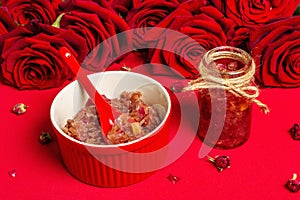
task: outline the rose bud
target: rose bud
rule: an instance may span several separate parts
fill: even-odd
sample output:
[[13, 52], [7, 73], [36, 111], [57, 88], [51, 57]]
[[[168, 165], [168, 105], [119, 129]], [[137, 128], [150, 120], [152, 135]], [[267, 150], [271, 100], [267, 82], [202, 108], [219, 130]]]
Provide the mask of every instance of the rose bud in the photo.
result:
[[230, 160], [228, 156], [217, 156], [214, 158], [208, 156], [209, 161], [211, 161], [215, 166], [218, 170], [220, 172], [225, 169], [228, 168], [230, 168]]
[[300, 125], [298, 124], [294, 124], [293, 127], [290, 128], [289, 133], [291, 134], [292, 138], [296, 140], [300, 140]]
[[173, 184], [176, 184], [180, 179], [180, 178], [171, 174], [167, 177]]
[[22, 103], [19, 103], [17, 104], [12, 108], [12, 112], [18, 115], [20, 115], [26, 112], [26, 109], [29, 107], [27, 106], [26, 105]]
[[42, 132], [39, 138], [39, 142], [42, 144], [47, 144], [51, 142], [52, 140], [52, 135], [51, 137], [50, 133], [46, 132]]
[[8, 175], [14, 178], [16, 177], [16, 169], [12, 169], [12, 170], [8, 172]]
[[293, 174], [293, 176], [291, 180], [290, 178], [286, 184], [286, 187], [292, 192], [298, 192], [300, 189], [300, 183], [297, 179], [296, 181], [297, 177], [297, 174]]

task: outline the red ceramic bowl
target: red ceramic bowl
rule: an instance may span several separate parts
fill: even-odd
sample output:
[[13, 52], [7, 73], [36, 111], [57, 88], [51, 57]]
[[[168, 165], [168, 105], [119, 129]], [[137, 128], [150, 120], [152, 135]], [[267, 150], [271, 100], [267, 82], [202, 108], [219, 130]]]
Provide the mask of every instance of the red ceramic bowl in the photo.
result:
[[73, 118], [78, 111], [84, 107], [88, 97], [77, 81], [72, 82], [60, 91], [55, 98], [51, 106], [50, 115], [52, 124], [59, 144], [60, 150], [65, 166], [70, 173], [79, 180], [88, 184], [100, 187], [119, 187], [133, 184], [143, 180], [159, 169], [164, 163], [167, 149], [166, 146], [169, 140], [169, 133], [171, 105], [171, 101], [168, 93], [164, 87], [156, 81], [146, 76], [131, 72], [116, 71], [112, 72], [103, 72], [89, 75], [90, 79], [101, 94], [105, 94], [109, 98], [114, 98], [118, 97], [122, 91], [134, 91], [145, 85], [154, 84], [155, 87], [147, 88], [147, 97], [144, 101], [149, 104], [160, 103], [166, 108], [166, 116], [158, 127], [148, 134], [141, 138], [127, 143], [115, 145], [95, 145], [82, 142], [75, 139], [69, 136], [62, 131], [62, 127], [66, 124], [67, 119]]

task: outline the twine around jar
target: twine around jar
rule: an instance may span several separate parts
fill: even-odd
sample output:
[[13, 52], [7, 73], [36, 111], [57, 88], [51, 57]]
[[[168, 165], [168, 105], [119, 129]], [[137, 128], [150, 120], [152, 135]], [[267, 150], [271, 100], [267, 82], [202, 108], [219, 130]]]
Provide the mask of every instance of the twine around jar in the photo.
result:
[[204, 89], [224, 89], [232, 93], [237, 96], [243, 97], [257, 104], [265, 114], [269, 113], [270, 111], [267, 105], [263, 103], [256, 98], [259, 96], [259, 91], [256, 85], [246, 85], [252, 80], [255, 73], [255, 65], [253, 59], [249, 71], [241, 76], [233, 78], [222, 78], [220, 73], [218, 77], [209, 73], [207, 68], [203, 67], [198, 68], [202, 76], [196, 79], [189, 82], [187, 87], [183, 88], [183, 91], [195, 90]]

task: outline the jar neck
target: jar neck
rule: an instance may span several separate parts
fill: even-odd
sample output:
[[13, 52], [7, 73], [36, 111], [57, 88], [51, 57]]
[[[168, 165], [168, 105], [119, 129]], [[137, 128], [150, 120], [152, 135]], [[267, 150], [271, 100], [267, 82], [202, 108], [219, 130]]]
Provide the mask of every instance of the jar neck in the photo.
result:
[[200, 74], [205, 78], [207, 76], [214, 76], [214, 77], [233, 81], [237, 79], [241, 79], [242, 81], [247, 83], [251, 81], [255, 72], [255, 66], [254, 62], [249, 54], [243, 50], [238, 48], [227, 46], [221, 46], [213, 49], [207, 52], [203, 57], [199, 67]]

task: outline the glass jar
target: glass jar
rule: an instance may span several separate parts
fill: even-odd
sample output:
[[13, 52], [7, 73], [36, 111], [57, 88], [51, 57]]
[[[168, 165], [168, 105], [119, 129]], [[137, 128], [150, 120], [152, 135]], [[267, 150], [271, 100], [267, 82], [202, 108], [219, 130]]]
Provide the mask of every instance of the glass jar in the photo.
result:
[[199, 70], [203, 80], [204, 86], [199, 88], [199, 95], [200, 117], [198, 133], [199, 136], [204, 143], [217, 148], [228, 149], [237, 147], [245, 143], [248, 139], [250, 134], [252, 102], [253, 77], [255, 72], [255, 64], [250, 55], [241, 49], [228, 46], [221, 46], [208, 51], [204, 56], [199, 66]]

